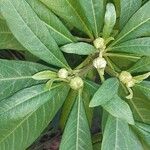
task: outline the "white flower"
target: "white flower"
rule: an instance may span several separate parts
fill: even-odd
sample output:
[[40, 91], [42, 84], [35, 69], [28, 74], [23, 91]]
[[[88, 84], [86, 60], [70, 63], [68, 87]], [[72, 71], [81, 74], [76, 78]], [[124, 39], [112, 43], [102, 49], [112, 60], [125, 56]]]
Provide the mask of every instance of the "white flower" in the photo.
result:
[[59, 70], [58, 73], [58, 77], [62, 79], [66, 79], [68, 76], [68, 71], [64, 68], [63, 68]]
[[97, 69], [104, 69], [106, 67], [107, 63], [105, 59], [100, 57], [99, 57], [93, 60], [93, 66]]

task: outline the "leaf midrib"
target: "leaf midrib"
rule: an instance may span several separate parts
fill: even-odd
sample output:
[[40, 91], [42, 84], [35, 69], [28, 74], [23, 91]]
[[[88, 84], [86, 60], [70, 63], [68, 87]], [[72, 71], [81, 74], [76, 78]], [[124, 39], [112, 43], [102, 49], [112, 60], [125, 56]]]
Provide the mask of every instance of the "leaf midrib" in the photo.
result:
[[79, 137], [79, 133], [80, 119], [80, 100], [81, 102], [80, 95], [81, 97], [80, 93], [80, 91], [78, 97], [79, 97], [78, 102], [78, 106], [77, 119], [77, 127], [76, 132], [77, 130], [76, 137], [76, 150], [78, 150], [79, 145], [78, 147]]
[[150, 18], [147, 19], [139, 24], [133, 28], [128, 32], [121, 37], [117, 40], [110, 46], [112, 46], [119, 42], [120, 41], [129, 34], [133, 31], [137, 29], [137, 28], [141, 26], [145, 23], [150, 20]]
[[15, 80], [28, 79], [32, 78], [32, 76], [24, 76], [22, 77], [16, 77], [8, 78], [4, 78], [0, 79], [0, 81], [4, 81]]
[[90, 31], [83, 20], [82, 19], [81, 17], [74, 8], [68, 0], [66, 0], [66, 1], [75, 13], [78, 17], [82, 23], [83, 27], [84, 26], [90, 37], [90, 38], [94, 38], [93, 37]]
[[[46, 103], [43, 104], [29, 114], [14, 128], [7, 136], [0, 141], [1, 144], [4, 140], [8, 139], [6, 138], [9, 137], [14, 131], [15, 133], [15, 130], [21, 126], [23, 122], [25, 122], [28, 118], [32, 116], [33, 112], [34, 113], [44, 105]], [[60, 86], [61, 85], [58, 85], [52, 88], [52, 89]]]
[[[36, 38], [36, 40], [37, 38], [39, 42], [40, 40], [40, 42], [48, 51], [49, 52], [50, 52], [53, 57], [61, 64], [66, 67], [68, 67], [63, 63], [51, 52], [47, 46], [45, 46], [39, 38], [32, 30], [26, 23], [22, 17], [13, 4], [10, 0], [8, 0], [14, 9], [15, 12], [16, 10], [16, 12], [20, 18], [24, 23], [24, 24], [33, 34]], [[28, 2], [27, 4], [29, 5]], [[26, 1], [25, 2], [26, 4]]]
[[137, 106], [136, 106], [132, 100], [131, 101], [131, 102], [137, 113], [143, 122], [144, 122], [144, 119], [138, 110]]
[[94, 21], [96, 34], [96, 37], [98, 37], [98, 30], [96, 17], [95, 11], [94, 7], [93, 0], [91, 0], [92, 9]]
[[[10, 109], [7, 109], [1, 113], [0, 114], [1, 117], [3, 114], [8, 112], [18, 106], [22, 104], [27, 102], [28, 101], [33, 100], [31, 99], [38, 97], [36, 96], [42, 95], [42, 94], [47, 92], [48, 91], [43, 91], [39, 93], [35, 93], [37, 94], [29, 98], [26, 99], [25, 98], [23, 102], [19, 101], [19, 104], [18, 102], [15, 106], [8, 108]], [[2, 102], [3, 102], [3, 101], [2, 100]]]

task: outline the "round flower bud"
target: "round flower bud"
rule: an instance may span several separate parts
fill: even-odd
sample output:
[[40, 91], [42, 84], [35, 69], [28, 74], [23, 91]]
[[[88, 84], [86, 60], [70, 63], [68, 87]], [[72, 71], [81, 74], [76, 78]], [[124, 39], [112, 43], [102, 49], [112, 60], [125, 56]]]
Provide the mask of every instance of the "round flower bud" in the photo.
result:
[[130, 88], [134, 86], [135, 84], [136, 83], [132, 80], [130, 81], [127, 83], [126, 82], [126, 86]]
[[59, 70], [58, 73], [58, 77], [64, 79], [66, 79], [68, 76], [68, 71], [64, 68], [63, 68]]
[[[126, 71], [122, 71], [120, 75], [119, 76], [120, 81], [125, 84], [129, 83], [131, 80], [132, 82], [132, 78], [133, 79], [131, 74], [130, 73]], [[132, 83], [130, 83], [130, 84], [131, 84]]]
[[84, 83], [82, 79], [80, 77], [76, 77], [72, 79], [71, 79], [70, 83], [70, 87], [74, 90], [78, 90], [83, 87]]
[[107, 63], [105, 59], [100, 57], [99, 57], [93, 60], [93, 66], [97, 69], [104, 69], [106, 67]]
[[103, 38], [100, 37], [96, 39], [96, 41], [95, 39], [93, 43], [96, 49], [100, 49], [104, 50], [106, 47], [105, 42]]

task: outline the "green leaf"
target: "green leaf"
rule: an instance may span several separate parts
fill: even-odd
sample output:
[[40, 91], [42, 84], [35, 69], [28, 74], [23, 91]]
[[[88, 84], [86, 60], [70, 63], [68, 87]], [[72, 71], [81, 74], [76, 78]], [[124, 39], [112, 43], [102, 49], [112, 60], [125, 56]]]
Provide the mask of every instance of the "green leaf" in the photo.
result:
[[0, 49], [4, 49], [19, 50], [25, 50], [25, 49], [16, 39], [12, 34], [8, 27], [7, 26], [6, 22], [4, 20], [0, 19], [0, 38], [1, 36], [0, 41]]
[[25, 149], [32, 144], [33, 141], [39, 137], [41, 133], [47, 126], [53, 118], [62, 105], [64, 101], [68, 91], [68, 87], [65, 87], [67, 86], [60, 84], [62, 85], [55, 85], [51, 91], [45, 91], [44, 88], [45, 85], [39, 85], [24, 89], [15, 94], [11, 97], [0, 102], [0, 134], [1, 132], [0, 141], [0, 149], [3, 150], [18, 150]]
[[103, 26], [104, 17], [105, 7], [106, 0], [79, 0], [79, 2], [81, 5], [84, 11], [84, 13], [86, 16], [90, 24], [90, 26], [95, 36], [95, 37], [99, 37], [100, 35], [101, 30]]
[[85, 15], [83, 10], [78, 1], [72, 0], [39, 0], [42, 2], [46, 5], [55, 13], [59, 16], [64, 19], [69, 23], [76, 27], [82, 31], [83, 31], [89, 35], [89, 37], [93, 38], [93, 36], [90, 27], [89, 29], [89, 24], [87, 19]]
[[115, 118], [111, 116], [109, 116], [107, 121], [103, 137], [102, 146], [101, 150], [128, 150], [126, 149], [130, 150], [130, 146], [129, 141], [130, 135], [129, 128], [128, 124], [124, 121], [121, 120], [117, 118]]
[[107, 79], [100, 87], [94, 95], [90, 103], [90, 107], [93, 107], [101, 105], [106, 103], [111, 100], [114, 96], [115, 95], [118, 93], [119, 82], [117, 78], [109, 78], [111, 79]]
[[130, 132], [129, 143], [130, 141], [130, 149], [132, 150], [136, 149], [134, 150], [143, 150], [144, 149], [145, 150], [141, 142], [141, 141], [138, 136], [132, 129], [133, 128], [129, 128]]
[[33, 54], [40, 58], [48, 63], [61, 67], [67, 67], [66, 62], [55, 41], [54, 40], [51, 36], [46, 26], [45, 25], [39, 18], [27, 2], [23, 0], [3, 0], [0, 2], [2, 13], [11, 31], [20, 43], [29, 51]]
[[145, 144], [148, 144], [150, 148], [150, 125], [146, 124], [140, 123], [137, 122], [135, 127], [137, 131], [138, 132], [140, 137], [147, 143]]
[[80, 43], [74, 43], [68, 44], [64, 46], [61, 47], [61, 50], [66, 53], [69, 53], [81, 55], [87, 55], [94, 54], [96, 51], [95, 47], [89, 44], [82, 42], [78, 42]]
[[113, 97], [112, 100], [111, 100], [101, 106], [106, 110], [113, 116], [121, 119], [124, 120], [130, 124], [134, 125], [134, 121], [133, 117], [132, 112], [128, 104], [117, 95]]
[[114, 7], [113, 3], [108, 3], [106, 7], [105, 19], [104, 20], [103, 34], [103, 38], [105, 39], [109, 38], [110, 34], [111, 34], [114, 27], [116, 23], [116, 16], [117, 18], [116, 14], [115, 5]]
[[134, 54], [142, 56], [150, 56], [150, 37], [143, 37], [145, 38], [140, 38], [127, 41], [119, 44], [111, 48], [110, 47], [110, 51], [118, 52], [122, 52]]
[[142, 3], [142, 0], [120, 0], [120, 5], [121, 5], [120, 9], [121, 7], [120, 18], [120, 28], [122, 29], [124, 26], [135, 12], [139, 9]]
[[93, 108], [90, 108], [89, 105], [90, 101], [93, 96], [93, 94], [91, 92], [92, 89], [89, 89], [92, 87], [88, 87], [87, 89], [88, 84], [86, 87], [85, 85], [82, 92], [83, 96], [83, 102], [86, 114], [89, 124], [90, 128], [91, 127], [93, 119]]
[[35, 12], [36, 12], [38, 16], [47, 27], [49, 30], [52, 36], [56, 41], [58, 45], [62, 45], [73, 42], [74, 41], [76, 41], [74, 37], [73, 37], [69, 31], [63, 24], [57, 16], [41, 2], [37, 0], [26, 0], [31, 6]]
[[137, 73], [150, 72], [150, 57], [143, 57], [138, 61], [136, 62], [138, 63], [136, 63], [130, 68], [127, 70], [131, 73]]
[[85, 85], [84, 85], [86, 89], [88, 89], [90, 93], [90, 95], [92, 95], [93, 96], [98, 89], [99, 87], [99, 85], [92, 81], [88, 80], [84, 80]]
[[61, 140], [60, 150], [67, 150], [71, 148], [73, 150], [81, 149], [88, 150], [92, 150], [92, 144], [91, 140], [90, 131], [87, 118], [86, 119], [86, 115], [82, 99], [82, 98], [80, 91], [77, 97], [74, 105], [67, 122], [64, 133], [63, 132], [62, 142]]
[[32, 78], [36, 80], [46, 80], [50, 79], [57, 78], [57, 73], [53, 71], [49, 70], [47, 70], [45, 71], [39, 72], [33, 75]]
[[116, 40], [111, 44], [113, 45], [117, 45], [115, 44], [119, 43], [132, 39], [143, 36], [149, 36], [150, 34], [150, 27], [149, 29], [150, 23], [150, 1], [148, 2], [137, 11], [131, 18], [124, 27], [123, 29], [116, 38]]
[[51, 69], [49, 68], [44, 66], [36, 63], [27, 62], [19, 61], [6, 60], [0, 59], [0, 100], [2, 100], [2, 99], [12, 95], [14, 93], [23, 88], [28, 87], [35, 84], [39, 83], [39, 82], [32, 79], [32, 75], [36, 73], [45, 69]]
[[66, 99], [63, 105], [61, 113], [60, 122], [60, 126], [63, 131], [65, 126], [71, 111], [75, 101], [76, 100], [77, 92], [71, 89], [70, 90]]
[[132, 100], [128, 101], [133, 112], [134, 118], [135, 120], [149, 124], [150, 124], [150, 97], [149, 92], [150, 94], [150, 85], [149, 87], [150, 83], [147, 81], [145, 81], [139, 84], [135, 84], [137, 85], [133, 87], [133, 90], [134, 96]]

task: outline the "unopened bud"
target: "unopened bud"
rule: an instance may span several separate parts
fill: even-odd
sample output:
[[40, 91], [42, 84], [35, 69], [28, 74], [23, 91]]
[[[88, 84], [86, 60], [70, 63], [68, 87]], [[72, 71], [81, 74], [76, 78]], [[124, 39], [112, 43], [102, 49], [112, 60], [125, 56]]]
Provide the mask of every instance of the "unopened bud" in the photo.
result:
[[84, 83], [82, 79], [80, 77], [76, 77], [72, 79], [71, 79], [70, 83], [70, 87], [74, 90], [78, 90], [83, 87]]
[[[131, 82], [133, 78], [132, 79], [132, 75], [128, 72], [126, 71], [122, 71], [120, 75], [119, 74], [119, 79], [122, 83], [126, 84], [130, 82]], [[131, 84], [132, 83], [130, 83], [130, 84]]]
[[132, 80], [128, 82], [127, 81], [126, 86], [130, 88], [134, 86], [135, 84], [134, 80]]
[[105, 42], [103, 38], [100, 37], [96, 39], [93, 43], [96, 49], [104, 50], [106, 47]]
[[97, 69], [102, 69], [106, 67], [107, 63], [105, 59], [100, 57], [99, 57], [93, 60], [93, 66]]
[[58, 73], [58, 77], [64, 79], [66, 79], [68, 76], [68, 71], [64, 68], [63, 68], [59, 70]]

